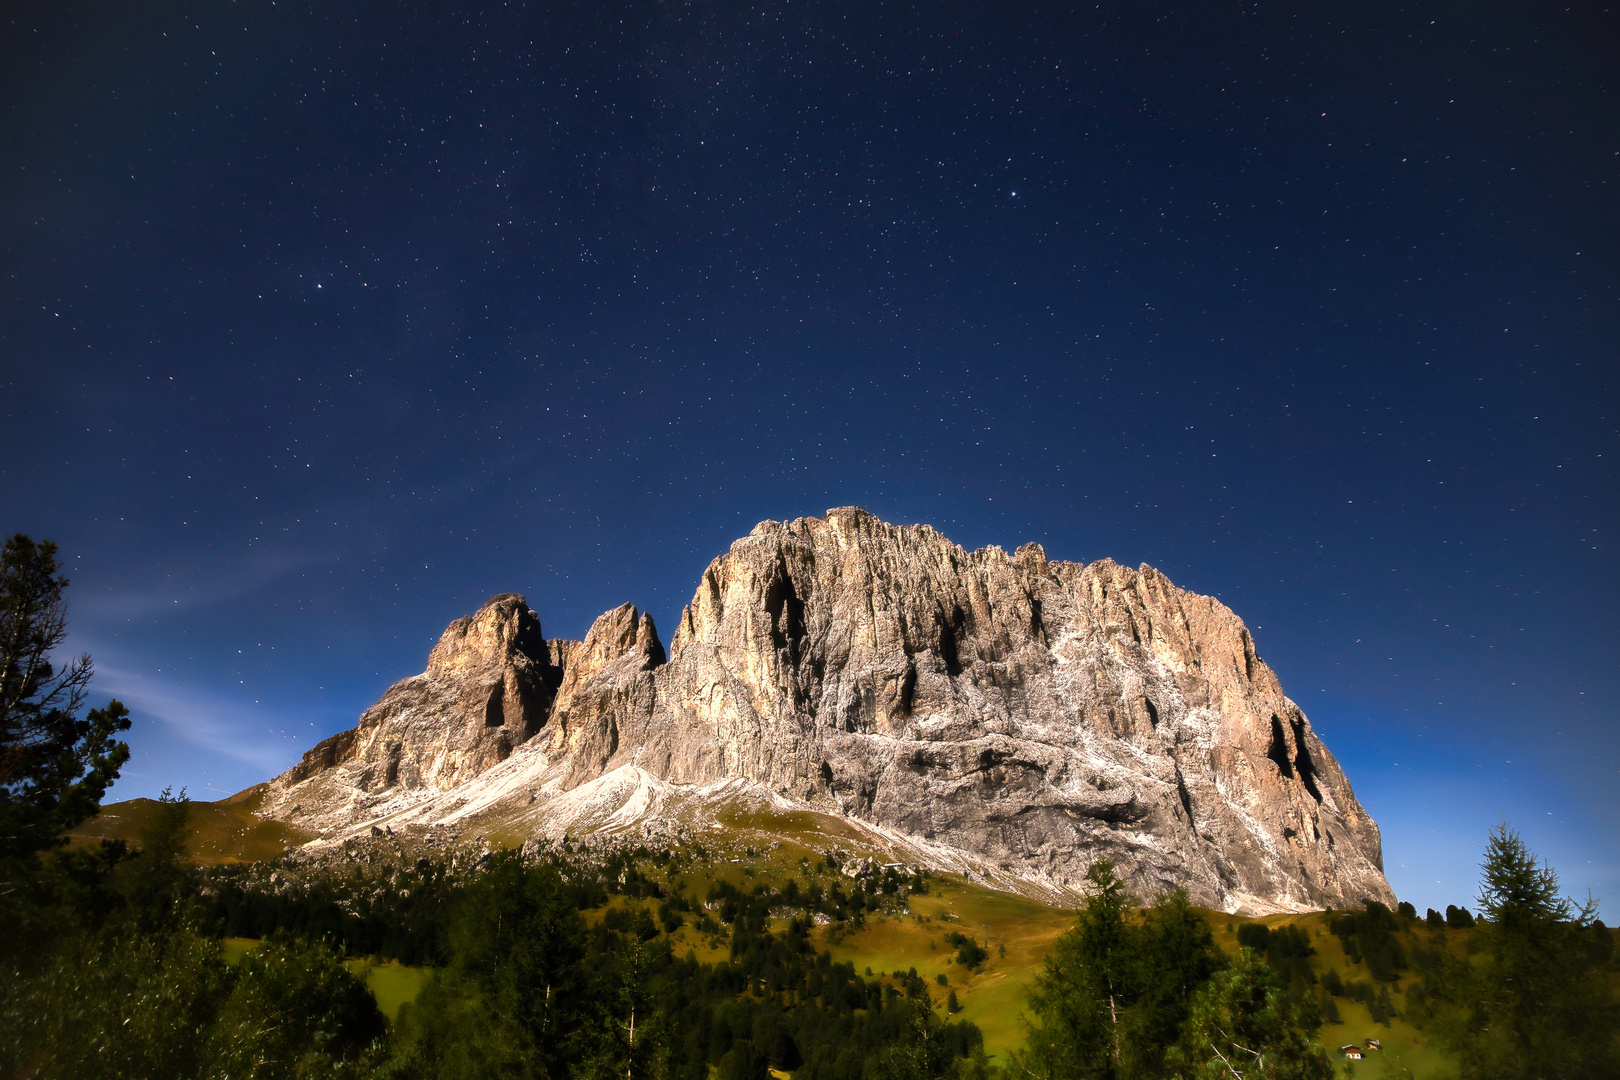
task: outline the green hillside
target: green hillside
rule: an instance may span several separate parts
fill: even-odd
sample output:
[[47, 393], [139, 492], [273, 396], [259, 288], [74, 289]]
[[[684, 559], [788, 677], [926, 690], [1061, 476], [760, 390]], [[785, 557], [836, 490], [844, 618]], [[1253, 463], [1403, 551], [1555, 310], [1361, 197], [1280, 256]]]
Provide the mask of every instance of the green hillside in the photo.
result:
[[[879, 977], [916, 969], [941, 1003], [954, 990], [961, 1008], [956, 1017], [977, 1023], [984, 1035], [986, 1052], [999, 1062], [1024, 1040], [1024, 997], [1053, 941], [1073, 924], [1073, 913], [969, 884], [935, 879], [928, 894], [910, 898], [911, 915], [869, 915], [865, 926], [851, 931], [821, 930], [817, 944], [827, 949], [835, 960], [853, 962], [857, 971]], [[1399, 1014], [1383, 1024], [1374, 1022], [1367, 1007], [1343, 997], [1334, 999], [1342, 1020], [1324, 1025], [1320, 1039], [1331, 1049], [1372, 1038], [1382, 1040], [1384, 1060], [1420, 1079], [1438, 1074], [1447, 1061], [1424, 1034]], [[1352, 963], [1328, 927], [1326, 913], [1247, 919], [1204, 910], [1218, 944], [1229, 953], [1237, 950], [1237, 928], [1252, 922], [1272, 928], [1295, 925], [1307, 933], [1316, 952], [1309, 964], [1320, 981], [1331, 968], [1345, 981], [1369, 981], [1365, 963]], [[386, 1014], [393, 1015], [421, 989], [429, 970], [375, 959], [356, 959], [350, 963], [365, 975]], [[700, 961], [719, 962], [728, 956], [723, 935], [702, 932], [689, 922], [667, 936], [677, 954], [691, 951]], [[785, 882], [756, 861], [752, 866], [716, 868], [715, 874], [684, 874], [672, 881], [699, 892], [717, 880]], [[954, 931], [975, 938], [986, 946], [989, 957], [975, 971], [964, 968], [943, 936]], [[1468, 931], [1433, 932], [1414, 928], [1408, 943], [1427, 946], [1439, 939], [1450, 949], [1465, 950]], [[610, 911], [651, 905], [617, 896], [605, 906], [586, 913], [589, 923], [601, 922]], [[1408, 971], [1391, 989], [1398, 1011], [1413, 980]], [[231, 939], [227, 947], [239, 949], [252, 945], [247, 939]]]
[[[820, 814], [755, 808], [726, 811], [695, 842], [650, 851], [628, 835], [604, 846], [565, 844], [555, 852], [575, 869], [596, 867], [606, 888], [585, 915], [590, 925], [637, 915], [636, 908], [661, 925], [673, 953], [709, 963], [730, 962], [731, 931], [718, 898], [729, 890], [772, 897], [770, 927], [784, 933], [792, 917], [816, 917], [810, 941], [863, 976], [898, 986], [914, 970], [940, 1007], [954, 994], [959, 1018], [978, 1025], [987, 1051], [999, 1063], [1025, 1039], [1024, 1011], [1027, 992], [1052, 945], [1074, 923], [1074, 911], [993, 889], [957, 874], [934, 872], [912, 877], [909, 868], [851, 876], [864, 858], [880, 866], [897, 854], [848, 821]], [[1290, 931], [1285, 940], [1310, 950], [1295, 961], [1295, 982], [1329, 1005], [1320, 1040], [1331, 1049], [1378, 1039], [1383, 1051], [1363, 1065], [1420, 1078], [1439, 1075], [1449, 1063], [1427, 1034], [1414, 1025], [1410, 996], [1418, 980], [1416, 957], [1432, 948], [1465, 955], [1471, 931], [1391, 917], [1389, 925], [1403, 963], [1374, 966], [1333, 929], [1345, 913], [1321, 912], [1248, 918], [1201, 910], [1220, 949], [1235, 954], [1247, 926]], [[305, 837], [251, 814], [260, 791], [252, 789], [227, 801], [192, 805], [192, 852], [237, 888], [286, 890], [289, 874], [328, 896], [425, 893], [416, 872], [429, 860], [452, 880], [488, 846], [517, 843], [519, 836], [478, 835], [448, 848], [409, 832], [353, 842], [372, 848], [330, 852], [327, 863], [279, 858]], [[392, 1015], [422, 987], [430, 969], [375, 959], [356, 959], [386, 1012]], [[135, 838], [156, 803], [139, 800], [111, 805], [74, 835], [78, 843], [103, 838]]]
[[[1415, 981], [1415, 971], [1400, 971], [1398, 981], [1388, 985], [1398, 1013], [1385, 1024], [1374, 1023], [1368, 1007], [1344, 997], [1333, 998], [1340, 1015], [1340, 1023], [1325, 1023], [1320, 1034], [1321, 1041], [1332, 1049], [1347, 1044], [1363, 1045], [1369, 1037], [1383, 1042], [1383, 1058], [1396, 1069], [1406, 1069], [1417, 1079], [1434, 1075], [1447, 1063], [1447, 1058], [1431, 1044], [1431, 1039], [1405, 1019], [1405, 994]], [[1272, 928], [1295, 925], [1305, 932], [1316, 954], [1308, 959], [1319, 986], [1329, 970], [1335, 971], [1344, 982], [1372, 982], [1366, 963], [1353, 963], [1346, 955], [1339, 938], [1329, 931], [1331, 913], [1315, 912], [1302, 915], [1277, 915], [1254, 920], [1208, 913], [1217, 941], [1227, 953], [1238, 949], [1237, 928], [1246, 923], [1259, 923]], [[1466, 948], [1467, 930], [1432, 932], [1416, 923], [1400, 937], [1408, 954], [1416, 944], [1427, 948], [1438, 941], [1459, 952]]]
[[[314, 837], [280, 822], [263, 820], [253, 813], [262, 799], [263, 785], [258, 785], [216, 802], [191, 801], [188, 822], [191, 833], [187, 849], [195, 861], [208, 866], [222, 863], [266, 861], [281, 856], [289, 847], [306, 842]], [[142, 829], [148, 826], [158, 802], [143, 798], [104, 805], [99, 814], [67, 833], [70, 843], [80, 844], [106, 840], [122, 840], [135, 845]]]

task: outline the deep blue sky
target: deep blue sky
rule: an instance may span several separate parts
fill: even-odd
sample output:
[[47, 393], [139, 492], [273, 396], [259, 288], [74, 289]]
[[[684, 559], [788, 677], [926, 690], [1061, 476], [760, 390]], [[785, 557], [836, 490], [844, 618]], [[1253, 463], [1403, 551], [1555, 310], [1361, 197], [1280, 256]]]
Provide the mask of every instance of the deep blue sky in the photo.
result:
[[602, 610], [631, 599], [668, 629], [706, 563], [756, 522], [857, 503], [894, 522], [928, 521], [967, 547], [1041, 540], [1053, 558], [1147, 563], [1235, 608], [1383, 826], [1390, 881], [1418, 906], [1471, 903], [1487, 829], [1504, 817], [1555, 864], [1569, 890], [1620, 900], [1620, 579], [1615, 558], [1620, 256], [1620, 15], [1600, 4], [1062, 5], [583, 3], [574, 6], [240, 2], [187, 5], [39, 4], [0, 19], [0, 530], [57, 539], [70, 569], [74, 642], [97, 657], [97, 696], [120, 695], [137, 715], [119, 798], [182, 786], [207, 798], [265, 779], [413, 672], [445, 624], [498, 591], [524, 591], [550, 635], [579, 636]]

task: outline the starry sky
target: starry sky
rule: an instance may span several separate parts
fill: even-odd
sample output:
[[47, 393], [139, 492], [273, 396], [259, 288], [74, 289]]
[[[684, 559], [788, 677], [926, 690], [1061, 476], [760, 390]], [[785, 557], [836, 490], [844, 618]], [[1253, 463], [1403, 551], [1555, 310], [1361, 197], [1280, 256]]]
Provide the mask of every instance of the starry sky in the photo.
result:
[[858, 504], [893, 522], [929, 522], [967, 548], [1041, 540], [1052, 558], [1147, 563], [1235, 608], [1383, 827], [1387, 876], [1417, 907], [1471, 904], [1487, 829], [1505, 819], [1559, 870], [1567, 890], [1620, 912], [1620, 580], [1615, 556], [1620, 266], [1620, 14], [1598, 3], [1112, 4], [290, 2], [112, 4], [8, 4], [0, 44], [0, 529], [57, 540], [69, 572], [73, 644], [97, 659], [96, 693], [133, 707], [132, 757], [111, 798], [152, 795], [168, 785], [211, 799], [274, 775], [423, 663], [443, 626], [499, 591], [524, 592], [550, 636], [580, 637], [600, 611], [633, 600], [667, 632], [707, 563], [756, 523]]

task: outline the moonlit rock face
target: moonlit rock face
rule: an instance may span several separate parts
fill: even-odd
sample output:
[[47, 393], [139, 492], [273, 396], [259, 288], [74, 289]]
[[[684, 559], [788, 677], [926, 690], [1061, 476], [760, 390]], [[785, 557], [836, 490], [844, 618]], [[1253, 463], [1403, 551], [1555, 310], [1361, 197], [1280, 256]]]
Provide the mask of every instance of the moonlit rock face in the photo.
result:
[[276, 783], [291, 786], [341, 765], [341, 773], [327, 777], [327, 787], [336, 782], [360, 795], [395, 788], [448, 790], [483, 773], [529, 739], [546, 723], [562, 673], [542, 636], [540, 624], [521, 596], [506, 594], [492, 598], [475, 615], [453, 621], [430, 654], [426, 672], [396, 683], [361, 717], [356, 728], [321, 742]]
[[521, 596], [500, 596], [447, 630], [423, 675], [396, 684], [353, 730], [327, 740], [271, 785], [265, 812], [330, 832], [396, 813], [419, 823], [520, 804], [536, 833], [583, 825], [567, 792], [626, 789], [624, 806], [592, 811], [591, 823], [668, 811], [684, 792], [766, 791], [776, 802], [846, 818], [930, 852], [957, 852], [992, 870], [991, 877], [1077, 891], [1091, 862], [1109, 857], [1142, 899], [1179, 886], [1202, 906], [1259, 912], [1394, 901], [1382, 873], [1379, 834], [1335, 761], [1260, 657], [1242, 621], [1219, 601], [1180, 590], [1151, 567], [1049, 562], [1039, 544], [966, 552], [927, 526], [894, 527], [851, 507], [816, 518], [762, 523], [709, 566], [676, 629], [667, 660], [650, 618], [628, 605], [602, 615], [582, 643], [546, 641]]

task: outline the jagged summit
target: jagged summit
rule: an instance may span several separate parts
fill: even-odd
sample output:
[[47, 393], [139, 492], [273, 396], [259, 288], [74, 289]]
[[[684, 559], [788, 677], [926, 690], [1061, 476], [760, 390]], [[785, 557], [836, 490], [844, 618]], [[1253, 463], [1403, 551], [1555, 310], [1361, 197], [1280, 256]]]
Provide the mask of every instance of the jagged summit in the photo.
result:
[[533, 834], [642, 826], [744, 796], [836, 817], [936, 861], [967, 861], [1001, 882], [1077, 889], [1090, 862], [1109, 856], [1143, 897], [1180, 885], [1198, 904], [1257, 912], [1394, 900], [1381, 871], [1379, 835], [1332, 756], [1260, 657], [1242, 621], [1219, 601], [1180, 590], [1151, 567], [1049, 562], [1040, 544], [966, 552], [927, 525], [895, 526], [848, 506], [815, 518], [763, 522], [708, 566], [665, 651], [650, 617], [628, 604], [600, 616], [582, 642], [547, 640], [523, 597], [505, 593], [447, 629], [423, 674], [395, 684], [352, 730], [321, 743], [269, 787], [263, 813], [330, 833], [390, 819], [425, 823], [494, 814], [511, 830]]

